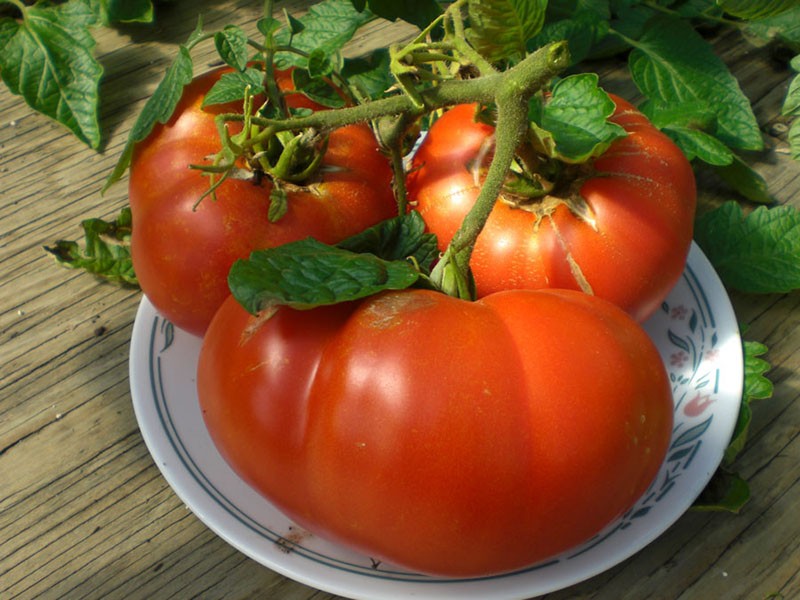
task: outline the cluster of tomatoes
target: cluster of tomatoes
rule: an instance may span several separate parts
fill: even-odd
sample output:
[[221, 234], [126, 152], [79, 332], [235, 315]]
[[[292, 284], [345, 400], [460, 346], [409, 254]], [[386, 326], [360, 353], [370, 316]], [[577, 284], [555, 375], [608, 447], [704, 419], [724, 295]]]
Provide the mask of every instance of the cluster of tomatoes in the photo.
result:
[[[188, 165], [203, 163], [221, 147], [213, 117], [232, 106], [200, 107], [204, 96], [222, 72], [216, 71], [188, 85], [173, 118], [137, 147], [130, 174], [134, 268], [144, 291], [156, 308], [176, 325], [204, 339], [198, 370], [198, 394], [211, 437], [233, 469], [302, 527], [382, 561], [438, 575], [479, 576], [523, 568], [585, 541], [629, 508], [652, 482], [664, 457], [672, 429], [672, 394], [659, 354], [639, 323], [656, 309], [682, 272], [691, 239], [695, 194], [691, 168], [679, 150], [630, 105], [617, 98], [614, 120], [629, 132], [593, 163], [595, 174], [581, 182], [580, 194], [587, 208], [579, 215], [567, 204], [555, 203], [545, 215], [499, 200], [476, 245], [471, 263], [480, 299], [470, 302], [422, 289], [383, 292], [365, 300], [300, 311], [282, 308], [268, 319], [248, 314], [228, 293], [227, 275], [232, 263], [253, 251], [308, 237], [332, 244], [396, 214], [391, 169], [367, 124], [351, 125], [331, 132], [321, 169], [313, 182], [289, 189], [286, 215], [269, 221], [270, 179], [226, 179], [215, 196], [196, 203], [208, 188], [208, 179]], [[472, 165], [493, 128], [476, 120], [474, 106], [455, 106], [434, 123], [416, 154], [407, 181], [410, 200], [444, 249], [478, 194], [479, 184]], [[316, 109], [301, 95], [290, 95], [289, 102]]]

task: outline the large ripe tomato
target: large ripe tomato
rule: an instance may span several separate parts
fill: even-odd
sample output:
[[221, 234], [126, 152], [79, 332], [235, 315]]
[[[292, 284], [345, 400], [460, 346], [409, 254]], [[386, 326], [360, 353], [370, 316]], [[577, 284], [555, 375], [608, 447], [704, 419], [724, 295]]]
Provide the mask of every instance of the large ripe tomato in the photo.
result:
[[241, 476], [302, 527], [373, 557], [418, 571], [451, 576], [477, 576], [523, 568], [586, 540], [630, 507], [651, 483], [664, 457], [671, 432], [673, 411], [670, 387], [660, 356], [647, 335], [625, 312], [607, 301], [571, 290], [507, 290], [470, 303], [428, 290], [381, 293], [364, 301], [301, 312], [283, 308], [261, 324], [230, 298], [220, 309], [205, 335], [198, 366], [198, 394], [208, 429], [224, 457]]
[[[348, 126], [331, 133], [319, 180], [288, 193], [288, 212], [275, 224], [268, 220], [270, 181], [256, 183], [228, 178], [216, 191], [217, 201], [206, 198], [194, 209], [196, 203], [209, 186], [208, 178], [188, 166], [204, 163], [221, 148], [213, 117], [218, 113], [241, 111], [241, 105], [218, 105], [200, 109], [205, 94], [226, 70], [220, 69], [198, 78], [186, 88], [172, 119], [165, 125], [158, 125], [147, 139], [136, 146], [130, 172], [129, 198], [133, 217], [132, 254], [134, 268], [142, 288], [155, 307], [176, 325], [199, 336], [203, 333], [216, 310], [228, 295], [227, 274], [234, 260], [247, 257], [252, 250], [275, 246], [309, 236], [327, 243], [335, 243], [397, 213], [391, 187], [391, 170], [370, 129], [364, 125]], [[288, 104], [319, 108], [301, 95], [289, 95]], [[286, 88], [292, 80], [282, 73], [278, 83]]]
[[[643, 321], [656, 310], [683, 272], [692, 237], [696, 197], [695, 182], [691, 166], [677, 146], [628, 103], [612, 95], [617, 110], [610, 120], [622, 126], [629, 135], [616, 141], [593, 165], [593, 172], [581, 183], [580, 179], [562, 182], [549, 199], [551, 214], [540, 219], [531, 210], [542, 206], [514, 207], [501, 196], [477, 242], [471, 261], [479, 296], [509, 288], [554, 288], [585, 289], [626, 309], [636, 320]], [[444, 250], [480, 191], [471, 167], [494, 128], [476, 121], [474, 105], [458, 105], [435, 122], [414, 157], [407, 184], [409, 196]], [[588, 208], [582, 218], [556, 197], [577, 199], [579, 193]]]

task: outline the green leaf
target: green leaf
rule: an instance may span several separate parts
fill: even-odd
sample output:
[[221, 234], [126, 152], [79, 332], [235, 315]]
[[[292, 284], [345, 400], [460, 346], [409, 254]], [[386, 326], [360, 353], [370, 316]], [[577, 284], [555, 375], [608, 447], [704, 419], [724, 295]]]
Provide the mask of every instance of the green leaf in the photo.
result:
[[788, 135], [788, 139], [791, 157], [795, 160], [800, 161], [800, 117], [796, 117], [789, 129]]
[[248, 59], [248, 40], [247, 35], [240, 27], [233, 25], [226, 25], [223, 30], [217, 32], [214, 36], [214, 40], [217, 51], [225, 63], [241, 72], [247, 67]]
[[[572, 18], [578, 14], [584, 12], [593, 14], [596, 19], [600, 19], [607, 20], [611, 18], [611, 8], [609, 0], [550, 0], [547, 4], [547, 10], [546, 19], [550, 22]], [[629, 0], [624, 0], [627, 10], [633, 2]]]
[[553, 22], [546, 22], [541, 31], [527, 42], [528, 51], [531, 52], [552, 42], [563, 40], [568, 42], [571, 64], [575, 65], [585, 60], [590, 54], [594, 46], [607, 35], [609, 27], [608, 19], [598, 19], [597, 14], [591, 11], [583, 11], [577, 13], [568, 19], [563, 19]]
[[[291, 46], [307, 54], [318, 49], [328, 56], [333, 56], [339, 52], [361, 26], [374, 19], [374, 15], [370, 11], [358, 12], [349, 0], [323, 0], [322, 2], [312, 5], [306, 14], [297, 20], [303, 27], [302, 31], [293, 36], [288, 29], [282, 29], [274, 35], [275, 45], [288, 45], [291, 37]], [[286, 68], [292, 65], [307, 66], [307, 59], [294, 53], [280, 52], [276, 54], [276, 65], [280, 68]]]
[[64, 4], [54, 6], [39, 4], [24, 8], [21, 24], [10, 18], [0, 18], [0, 75], [12, 93], [22, 96], [30, 107], [64, 125], [81, 140], [93, 148], [99, 148], [101, 135], [98, 118], [99, 84], [103, 69], [93, 56], [95, 43], [87, 28], [96, 21], [96, 16], [90, 7], [82, 1], [72, 0]]
[[726, 165], [710, 165], [713, 171], [736, 192], [746, 199], [756, 203], [765, 204], [771, 204], [775, 202], [775, 198], [770, 194], [768, 186], [763, 177], [738, 156], [734, 154], [732, 162]]
[[742, 19], [749, 20], [775, 16], [797, 6], [797, 0], [717, 0], [717, 4], [727, 13]]
[[689, 127], [699, 129], [710, 129], [714, 127], [716, 122], [716, 113], [709, 103], [703, 100], [698, 100], [677, 104], [670, 104], [652, 100], [647, 100], [637, 107], [659, 129], [671, 126]]
[[305, 26], [302, 21], [294, 17], [284, 8], [284, 13], [288, 27], [288, 31], [291, 36], [301, 33], [305, 28]]
[[265, 17], [257, 20], [257, 28], [260, 33], [266, 37], [270, 37], [282, 26], [279, 20], [272, 17]]
[[193, 62], [188, 49], [185, 45], [180, 45], [177, 56], [166, 72], [164, 77], [153, 94], [148, 100], [130, 132], [126, 144], [114, 169], [104, 185], [103, 191], [107, 190], [111, 185], [120, 179], [129, 166], [132, 157], [135, 144], [143, 140], [149, 135], [156, 123], [167, 123], [181, 97], [184, 87], [191, 82], [193, 74]]
[[526, 54], [528, 40], [540, 32], [543, 26], [547, 4], [547, 0], [468, 0], [467, 5], [470, 26], [467, 32], [468, 39], [479, 53], [492, 63], [514, 57], [520, 57]]
[[270, 194], [270, 202], [268, 210], [268, 220], [272, 223], [278, 222], [288, 212], [288, 195], [279, 185], [274, 184]]
[[91, 5], [100, 22], [107, 25], [114, 23], [131, 23], [135, 22], [144, 23], [152, 23], [154, 16], [152, 0], [88, 0], [89, 5]]
[[744, 292], [757, 293], [785, 293], [800, 288], [800, 210], [789, 206], [759, 207], [745, 217], [739, 203], [730, 201], [698, 218], [695, 225], [695, 239], [707, 256], [726, 285]]
[[432, 266], [439, 253], [437, 241], [435, 234], [427, 233], [425, 223], [418, 212], [414, 211], [407, 214], [386, 220], [355, 235], [339, 243], [337, 247], [357, 253], [368, 253], [373, 254], [384, 260], [390, 261], [403, 260], [410, 258], [417, 264], [423, 274], [429, 274]]
[[316, 48], [308, 55], [308, 64], [307, 69], [311, 78], [315, 79], [331, 75], [335, 69], [333, 61], [323, 50]]
[[744, 25], [743, 29], [746, 34], [757, 37], [767, 41], [774, 40], [779, 42], [792, 48], [796, 51], [800, 51], [800, 5], [799, 5], [777, 15], [747, 22]]
[[359, 11], [367, 9], [377, 16], [388, 20], [395, 21], [399, 19], [405, 21], [423, 29], [436, 19], [444, 11], [437, 0], [375, 0], [363, 1], [353, 0], [353, 4]]
[[676, 143], [686, 156], [688, 160], [698, 159], [710, 165], [719, 166], [730, 165], [734, 160], [734, 155], [727, 146], [712, 136], [702, 131], [688, 127], [673, 125], [664, 128], [664, 132]]
[[699, 100], [678, 104], [667, 104], [657, 101], [647, 100], [638, 107], [655, 126], [664, 131], [681, 149], [689, 160], [699, 159], [709, 164], [721, 166], [731, 164], [735, 156], [726, 145], [705, 131], [714, 130], [716, 122], [716, 114], [706, 101]]
[[117, 283], [136, 286], [138, 282], [134, 273], [130, 253], [131, 217], [130, 209], [125, 207], [114, 221], [108, 222], [101, 219], [87, 219], [81, 223], [84, 233], [84, 247], [73, 241], [58, 240], [52, 247], [45, 247], [45, 250], [54, 256], [58, 263], [66, 267], [85, 270], [107, 280]]
[[748, 399], [743, 398], [740, 407], [736, 425], [729, 444], [726, 448], [723, 458], [723, 465], [731, 465], [734, 461], [737, 455], [741, 452], [745, 445], [749, 432], [749, 427], [752, 420], [752, 410]]
[[205, 107], [211, 105], [231, 102], [242, 100], [245, 96], [245, 91], [249, 85], [251, 95], [255, 95], [265, 92], [263, 82], [264, 75], [262, 71], [256, 68], [247, 67], [243, 72], [236, 71], [223, 74], [220, 78], [210, 89], [203, 99], [202, 106]]
[[737, 81], [719, 57], [714, 53], [709, 45], [688, 23], [672, 17], [659, 16], [650, 21], [641, 38], [633, 43], [634, 49], [629, 56], [629, 66], [632, 77], [638, 88], [649, 98], [663, 103], [676, 105], [688, 102], [701, 101], [714, 108], [717, 119], [717, 128], [711, 133], [731, 148], [750, 150], [760, 150], [763, 144], [759, 128], [748, 99], [741, 90]]
[[768, 347], [761, 343], [752, 341], [744, 341], [744, 348], [745, 357], [744, 366], [745, 375], [744, 384], [744, 398], [748, 403], [752, 400], [758, 400], [770, 398], [773, 394], [774, 388], [773, 384], [765, 375], [772, 367], [767, 361], [760, 357], [768, 352]]
[[712, 479], [692, 507], [699, 510], [727, 511], [738, 512], [749, 499], [749, 487], [742, 477], [728, 470], [746, 444], [752, 417], [751, 401], [771, 397], [773, 390], [773, 383], [764, 375], [771, 367], [769, 363], [760, 357], [767, 352], [767, 347], [759, 342], [744, 341], [743, 345], [744, 363], [744, 377], [743, 394], [738, 417], [731, 440], [725, 451], [721, 468], [717, 470]]
[[768, 362], [760, 357], [768, 351], [767, 346], [757, 342], [745, 341], [743, 345], [744, 363], [744, 377], [743, 394], [738, 417], [731, 440], [725, 452], [723, 460], [723, 465], [731, 465], [744, 447], [748, 436], [752, 416], [751, 401], [769, 398], [773, 392], [773, 384], [764, 374], [772, 367]]
[[705, 20], [712, 19], [720, 19], [723, 15], [723, 11], [714, 0], [685, 0], [673, 7], [682, 17], [687, 18]]
[[345, 78], [350, 86], [358, 90], [359, 95], [373, 100], [382, 97], [385, 93], [395, 82], [390, 69], [390, 58], [388, 49], [380, 48], [366, 56], [352, 59], [345, 58], [340, 74]]
[[785, 116], [800, 116], [800, 75], [796, 75], [791, 81], [782, 105], [781, 114]]
[[253, 252], [249, 259], [236, 261], [231, 269], [228, 280], [232, 294], [245, 309], [254, 314], [274, 306], [287, 306], [297, 309], [305, 309], [363, 298], [385, 290], [408, 288], [416, 282], [420, 274], [411, 262], [404, 260], [388, 261], [371, 254], [361, 254], [324, 244], [310, 238], [270, 249]]
[[625, 130], [620, 126], [608, 121], [616, 106], [607, 93], [598, 87], [598, 75], [591, 73], [568, 76], [558, 81], [553, 88], [551, 96], [544, 102], [534, 99], [531, 104], [530, 116], [535, 126], [532, 127], [534, 134], [540, 137], [540, 141], [551, 155], [567, 162], [584, 162], [603, 153], [613, 141], [625, 135]]
[[339, 92], [325, 79], [312, 77], [308, 70], [301, 68], [295, 68], [292, 72], [292, 79], [295, 89], [314, 101], [324, 106], [331, 108], [339, 108], [344, 106], [345, 102]]
[[721, 511], [738, 513], [750, 498], [750, 491], [748, 483], [738, 475], [723, 469], [718, 469], [709, 483], [692, 506], [692, 509], [700, 511]]

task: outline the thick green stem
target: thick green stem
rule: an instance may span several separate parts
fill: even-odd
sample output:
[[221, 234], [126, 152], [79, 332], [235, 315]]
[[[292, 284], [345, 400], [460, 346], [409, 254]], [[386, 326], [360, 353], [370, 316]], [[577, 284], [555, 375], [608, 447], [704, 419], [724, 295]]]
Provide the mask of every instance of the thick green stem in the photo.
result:
[[524, 61], [505, 73], [495, 96], [498, 117], [495, 133], [495, 151], [485, 179], [475, 203], [465, 218], [431, 275], [432, 281], [447, 293], [469, 300], [473, 293], [469, 268], [469, 263], [475, 243], [495, 205], [518, 147], [527, 128], [528, 120], [528, 100], [539, 88], [568, 64], [569, 56], [565, 45], [553, 44], [540, 51], [547, 58], [543, 61], [551, 70], [544, 81], [539, 78], [545, 74]]
[[[274, 63], [275, 47], [271, 31], [265, 37], [265, 42], [263, 51], [265, 72], [264, 82], [268, 98], [279, 111], [286, 116], [289, 116], [281, 93], [276, 82]], [[272, 18], [273, 4], [272, 0], [264, 0], [264, 18]]]
[[456, 10], [451, 12], [453, 29], [454, 29], [453, 43], [459, 53], [466, 58], [477, 68], [482, 75], [485, 75], [498, 72], [493, 65], [477, 52], [466, 40], [466, 34], [460, 11]]
[[[363, 104], [329, 111], [318, 111], [306, 116], [277, 120], [254, 117], [252, 123], [263, 128], [263, 133], [249, 142], [259, 142], [280, 131], [309, 128], [331, 130], [358, 122], [369, 122], [384, 116], [402, 114], [419, 114], [463, 103], [474, 103], [489, 104], [496, 101], [499, 90], [511, 87], [520, 95], [520, 102], [527, 103], [528, 98], [568, 65], [568, 50], [565, 42], [556, 42], [540, 49], [506, 72], [498, 72], [469, 80], [450, 80], [424, 90], [419, 94], [424, 106], [420, 108], [405, 94], [387, 97]], [[242, 120], [242, 114], [227, 114], [220, 117], [230, 121]]]

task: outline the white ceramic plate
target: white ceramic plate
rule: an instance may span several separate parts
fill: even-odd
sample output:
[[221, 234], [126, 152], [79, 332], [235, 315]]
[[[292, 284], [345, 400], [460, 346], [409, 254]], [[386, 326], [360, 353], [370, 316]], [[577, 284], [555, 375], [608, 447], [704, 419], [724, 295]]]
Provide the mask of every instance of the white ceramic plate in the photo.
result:
[[523, 599], [561, 589], [604, 571], [642, 549], [675, 522], [695, 500], [719, 465], [737, 419], [743, 381], [743, 359], [737, 323], [723, 286], [702, 252], [694, 245], [683, 276], [656, 315], [647, 322], [646, 329], [659, 348], [672, 382], [675, 407], [675, 426], [668, 455], [653, 485], [630, 511], [589, 542], [543, 564], [509, 574], [478, 579], [445, 579], [416, 574], [374, 562], [302, 531], [234, 474], [217, 452], [204, 425], [195, 390], [195, 369], [201, 340], [172, 326], [143, 298], [136, 318], [131, 345], [130, 376], [134, 408], [145, 442], [167, 481], [192, 511], [226, 541], [261, 564], [302, 583], [345, 597], [377, 600], [421, 597], [432, 599]]

